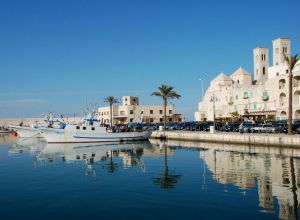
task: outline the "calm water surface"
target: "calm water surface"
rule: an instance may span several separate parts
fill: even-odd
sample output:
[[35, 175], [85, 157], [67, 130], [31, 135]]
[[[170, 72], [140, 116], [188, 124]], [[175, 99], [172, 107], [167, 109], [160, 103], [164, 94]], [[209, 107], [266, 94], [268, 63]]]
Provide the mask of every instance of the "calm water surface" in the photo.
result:
[[46, 144], [40, 139], [23, 141], [16, 144], [16, 140], [9, 136], [0, 136], [0, 219], [86, 219], [90, 218], [119, 219], [252, 219], [296, 219], [299, 211], [297, 207], [300, 199], [299, 189], [300, 179], [300, 150], [296, 149], [240, 146], [181, 142], [138, 142], [125, 144], [75, 145]]

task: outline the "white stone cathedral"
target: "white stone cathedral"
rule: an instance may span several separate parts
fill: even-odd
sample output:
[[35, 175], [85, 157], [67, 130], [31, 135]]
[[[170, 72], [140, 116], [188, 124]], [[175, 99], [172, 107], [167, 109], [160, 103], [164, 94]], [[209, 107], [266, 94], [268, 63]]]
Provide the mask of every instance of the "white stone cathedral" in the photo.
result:
[[[284, 56], [290, 56], [291, 52], [290, 39], [286, 38], [273, 39], [273, 66], [269, 66], [269, 48], [258, 47], [253, 50], [254, 58], [254, 76], [241, 67], [237, 69], [234, 73], [228, 76], [222, 72], [214, 79], [210, 83], [210, 85], [198, 106], [198, 110], [195, 114], [196, 121], [200, 121], [205, 119], [210, 120], [231, 118], [233, 114], [247, 117], [251, 119], [263, 119], [267, 118], [282, 119], [287, 119], [288, 105], [288, 67], [284, 60]], [[293, 119], [300, 119], [300, 62], [298, 62], [293, 72]]]

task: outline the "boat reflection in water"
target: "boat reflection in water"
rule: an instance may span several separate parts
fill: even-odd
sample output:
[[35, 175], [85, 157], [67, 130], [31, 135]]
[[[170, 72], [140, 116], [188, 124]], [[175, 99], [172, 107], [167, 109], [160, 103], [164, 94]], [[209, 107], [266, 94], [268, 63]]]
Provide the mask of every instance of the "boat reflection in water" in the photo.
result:
[[[95, 170], [95, 165], [99, 165], [103, 168], [107, 169], [108, 172], [113, 173], [121, 166], [126, 169], [137, 165], [141, 171], [145, 171], [145, 167], [142, 156], [163, 155], [163, 151], [157, 148], [153, 148], [149, 141], [144, 141], [117, 143], [95, 143], [57, 144], [49, 144], [37, 138], [33, 138], [26, 142], [22, 141], [11, 145], [9, 149], [9, 155], [19, 154], [25, 152], [30, 152], [34, 159], [34, 163], [35, 167], [48, 165], [58, 163], [80, 163], [85, 164], [85, 168], [86, 174], [96, 175]], [[114, 162], [112, 158], [118, 158], [118, 162], [121, 159], [122, 166]]]
[[[253, 187], [258, 187], [258, 202], [262, 212], [268, 212], [275, 213], [275, 197], [278, 201], [279, 209], [279, 219], [298, 219], [298, 211], [300, 195], [300, 149], [291, 148], [269, 147], [221, 144], [202, 143], [192, 142], [166, 141], [163, 144], [171, 146], [194, 148], [201, 148], [200, 157], [205, 163], [208, 169], [211, 173], [211, 178], [217, 182], [225, 185], [232, 184], [238, 187], [244, 193], [248, 192], [246, 190]], [[162, 145], [162, 142], [157, 140], [151, 140], [152, 145]]]
[[24, 152], [29, 152], [32, 156], [36, 156], [37, 155], [44, 149], [47, 144], [43, 138], [23, 138], [21, 139], [10, 136], [10, 142], [12, 143], [9, 148], [8, 153], [10, 155], [14, 155], [21, 154]]

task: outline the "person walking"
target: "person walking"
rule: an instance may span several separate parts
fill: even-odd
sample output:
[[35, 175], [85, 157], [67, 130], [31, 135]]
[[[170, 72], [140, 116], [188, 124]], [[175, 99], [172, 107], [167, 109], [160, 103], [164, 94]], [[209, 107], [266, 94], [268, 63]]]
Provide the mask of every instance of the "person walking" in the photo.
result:
[[241, 122], [241, 124], [239, 126], [239, 130], [240, 134], [243, 134], [244, 130], [243, 122]]

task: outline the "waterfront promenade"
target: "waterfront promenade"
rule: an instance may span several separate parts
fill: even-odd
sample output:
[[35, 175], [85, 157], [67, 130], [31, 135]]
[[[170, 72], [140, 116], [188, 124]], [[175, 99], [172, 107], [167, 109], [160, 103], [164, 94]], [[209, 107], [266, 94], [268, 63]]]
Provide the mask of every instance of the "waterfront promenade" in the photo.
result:
[[254, 133], [256, 134], [246, 133], [242, 134], [236, 133], [229, 133], [221, 132], [211, 133], [205, 132], [183, 131], [153, 131], [152, 136], [151, 134], [151, 139], [158, 139], [175, 140], [192, 141], [196, 141], [216, 143], [242, 144], [251, 145], [277, 146], [300, 147], [300, 135], [273, 134], [260, 134]]

